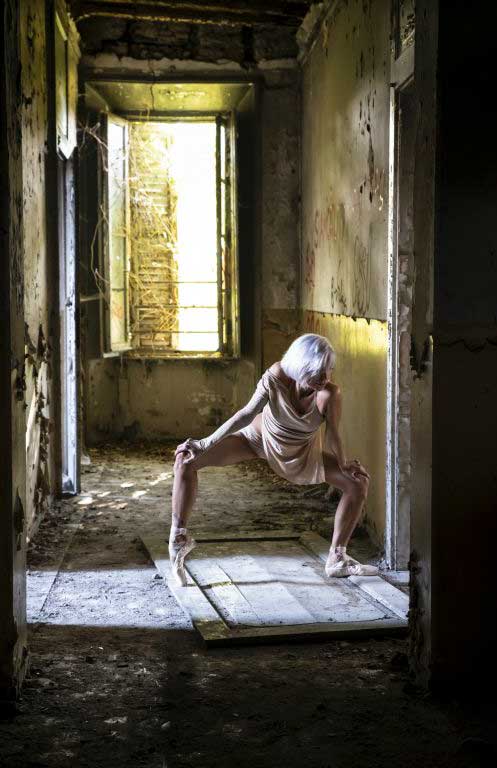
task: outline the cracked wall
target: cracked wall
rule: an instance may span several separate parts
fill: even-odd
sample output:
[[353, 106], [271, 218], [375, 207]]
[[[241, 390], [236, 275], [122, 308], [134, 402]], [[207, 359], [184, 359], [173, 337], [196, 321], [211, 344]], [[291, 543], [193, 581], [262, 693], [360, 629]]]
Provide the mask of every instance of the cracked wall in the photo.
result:
[[297, 335], [299, 317], [296, 311], [299, 305], [299, 244], [297, 227], [300, 216], [300, 114], [301, 106], [299, 82], [293, 74], [283, 79], [267, 80], [263, 95], [262, 156], [262, 335], [263, 369], [267, 367], [280, 358]]
[[303, 64], [302, 193], [302, 284], [303, 330], [321, 332], [329, 338], [337, 353], [336, 380], [343, 390], [344, 410], [342, 419], [347, 455], [359, 457], [371, 471], [372, 480], [366, 513], [372, 531], [381, 542], [385, 529], [386, 481], [385, 470], [387, 329], [389, 81], [390, 61], [390, 3], [386, 0], [352, 1], [335, 3], [319, 28], [314, 43]]
[[9, 360], [8, 379], [1, 379], [1, 399], [5, 406], [5, 417], [1, 419], [0, 489], [6, 512], [0, 516], [0, 613], [5, 631], [0, 632], [0, 697], [15, 697], [27, 666], [25, 557], [27, 541], [37, 528], [45, 511], [60, 488], [61, 470], [57, 447], [61, 430], [60, 410], [59, 256], [58, 211], [56, 137], [50, 131], [55, 105], [49, 94], [53, 46], [49, 38], [55, 6], [63, 19], [66, 12], [64, 1], [23, 0], [5, 3], [2, 12], [2, 84], [6, 107], [2, 124], [2, 248], [7, 256], [2, 259], [1, 343], [2, 359]]
[[[74, 207], [74, 192], [62, 183], [68, 149], [56, 135], [56, 97], [52, 91], [55, 65], [54, 43], [52, 39], [56, 13], [69, 31], [70, 24], [64, 0], [58, 0], [54, 3], [25, 0], [20, 4], [21, 44], [23, 211], [25, 375], [26, 439], [26, 519], [29, 533], [36, 528], [43, 514], [61, 488], [61, 452], [64, 404], [61, 399], [65, 384], [61, 382], [61, 338], [64, 312], [59, 313], [61, 275], [71, 270], [69, 251], [72, 236], [70, 231], [69, 210]], [[67, 98], [69, 130], [74, 112], [77, 59], [69, 52], [67, 64]], [[75, 29], [70, 29], [69, 38], [73, 41]], [[62, 257], [66, 262], [61, 270]]]
[[25, 293], [24, 298], [26, 356], [25, 361], [26, 447], [26, 512], [28, 528], [32, 527], [37, 516], [42, 514], [50, 500], [51, 485], [50, 460], [50, 425], [51, 349], [53, 342], [50, 332], [50, 286], [52, 270], [48, 256], [46, 209], [48, 191], [46, 170], [47, 142], [47, 98], [45, 4], [26, 0], [21, 5], [22, 103], [23, 161], [24, 255]]
[[0, 421], [0, 497], [2, 501], [2, 513], [0, 517], [0, 614], [2, 625], [0, 636], [0, 701], [14, 698], [19, 689], [27, 667], [27, 650], [25, 552], [26, 517], [25, 512], [26, 487], [24, 394], [25, 390], [24, 341], [23, 165], [22, 160], [22, 103], [20, 39], [21, 22], [18, 4], [12, 0], [7, 0], [2, 6], [0, 29], [2, 52], [0, 63], [0, 90], [2, 102], [5, 106], [0, 115], [0, 169], [2, 177], [0, 192], [0, 356], [4, 363], [0, 369], [0, 399], [2, 403], [2, 417]]
[[199, 438], [211, 433], [249, 399], [252, 393], [253, 367], [250, 361], [190, 360], [143, 359], [143, 360], [123, 359], [94, 359], [89, 362], [88, 407], [91, 411], [90, 438], [95, 443], [111, 441], [117, 434], [130, 441], [138, 440], [176, 438], [187, 436]]

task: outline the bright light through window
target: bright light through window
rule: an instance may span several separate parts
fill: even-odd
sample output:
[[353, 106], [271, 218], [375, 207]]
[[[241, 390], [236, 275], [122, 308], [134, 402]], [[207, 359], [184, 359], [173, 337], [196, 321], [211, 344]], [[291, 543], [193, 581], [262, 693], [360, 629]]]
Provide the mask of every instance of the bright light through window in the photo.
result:
[[171, 146], [171, 172], [177, 195], [177, 250], [178, 272], [178, 332], [173, 343], [175, 348], [187, 351], [192, 350], [213, 351], [218, 350], [217, 260], [216, 185], [216, 131], [215, 122], [207, 123], [175, 123], [164, 127], [171, 132], [173, 140]]
[[140, 347], [149, 344], [155, 347], [164, 346], [176, 351], [216, 352], [220, 346], [218, 319], [218, 248], [216, 182], [216, 122], [133, 123], [130, 137], [132, 238], [131, 253], [132, 264], [131, 278], [134, 289], [134, 330]]

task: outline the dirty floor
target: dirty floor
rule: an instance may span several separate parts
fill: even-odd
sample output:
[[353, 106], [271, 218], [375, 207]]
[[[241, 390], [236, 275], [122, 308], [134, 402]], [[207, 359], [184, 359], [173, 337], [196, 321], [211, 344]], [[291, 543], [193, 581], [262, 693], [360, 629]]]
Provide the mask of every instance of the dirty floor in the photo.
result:
[[[31, 667], [19, 703], [0, 720], [0, 766], [10, 768], [125, 767], [170, 768], [197, 766], [203, 768], [302, 768], [417, 767], [464, 768], [494, 765], [495, 753], [489, 734], [489, 714], [477, 710], [475, 701], [464, 710], [454, 701], [439, 702], [414, 689], [407, 676], [404, 639], [381, 639], [206, 650], [142, 547], [139, 535], [162, 524], [167, 536], [172, 482], [172, 446], [108, 446], [91, 452], [91, 464], [83, 468], [83, 493], [76, 499], [64, 500], [45, 519], [30, 546], [28, 571]], [[334, 506], [321, 487], [295, 488], [273, 476], [260, 461], [228, 468], [202, 471], [200, 495], [191, 531], [271, 529], [314, 530], [329, 538]], [[351, 552], [372, 563], [380, 559], [364, 533], [357, 533]]]

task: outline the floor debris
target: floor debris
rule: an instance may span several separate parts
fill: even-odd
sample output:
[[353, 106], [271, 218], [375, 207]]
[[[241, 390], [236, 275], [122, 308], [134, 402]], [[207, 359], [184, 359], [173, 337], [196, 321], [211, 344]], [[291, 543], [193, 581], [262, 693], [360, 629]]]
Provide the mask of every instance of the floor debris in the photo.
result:
[[[167, 537], [172, 481], [173, 446], [121, 446], [91, 450], [91, 465], [83, 467], [83, 499], [92, 495], [127, 507], [95, 510], [66, 499], [42, 523], [29, 554], [29, 589], [36, 591], [42, 573], [58, 566], [46, 599], [31, 599], [29, 637], [31, 667], [19, 703], [0, 709], [0, 768], [191, 768], [358, 768], [466, 768], [487, 765], [494, 742], [492, 713], [478, 711], [476, 701], [465, 711], [453, 702], [441, 704], [409, 684], [405, 640], [390, 639], [205, 650], [164, 580], [160, 579], [139, 538], [142, 529], [162, 523]], [[199, 503], [193, 526], [231, 531], [242, 528], [312, 530], [328, 538], [334, 505], [322, 495], [308, 496], [272, 477], [259, 461], [244, 465], [201, 472]], [[354, 539], [354, 557], [380, 558], [361, 531]], [[140, 498], [132, 498], [132, 491], [149, 489]], [[128, 489], [120, 487], [123, 482], [134, 482]]]

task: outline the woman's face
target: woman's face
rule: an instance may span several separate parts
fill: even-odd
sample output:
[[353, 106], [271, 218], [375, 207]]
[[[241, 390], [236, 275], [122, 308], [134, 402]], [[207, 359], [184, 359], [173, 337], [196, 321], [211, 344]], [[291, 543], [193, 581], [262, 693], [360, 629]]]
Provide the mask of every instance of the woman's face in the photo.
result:
[[303, 380], [304, 387], [319, 391], [323, 389], [331, 376], [332, 369], [327, 370], [323, 369], [315, 374]]

